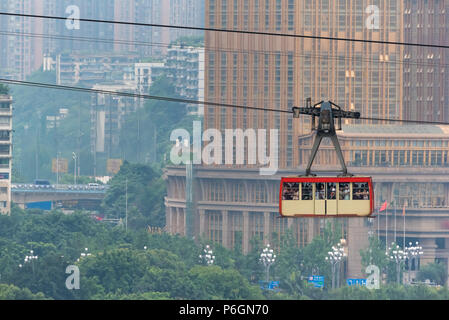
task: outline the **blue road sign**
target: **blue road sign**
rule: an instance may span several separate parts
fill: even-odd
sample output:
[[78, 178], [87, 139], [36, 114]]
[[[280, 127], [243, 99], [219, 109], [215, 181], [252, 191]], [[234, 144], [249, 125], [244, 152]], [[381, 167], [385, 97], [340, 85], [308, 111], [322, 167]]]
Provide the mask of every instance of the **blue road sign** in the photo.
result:
[[319, 288], [323, 288], [324, 286], [324, 276], [321, 276], [313, 275], [308, 277], [308, 282], [314, 285], [314, 287]]
[[259, 281], [260, 288], [263, 290], [267, 290], [278, 291], [279, 289], [280, 282], [278, 281], [272, 281], [268, 282], [264, 281]]
[[366, 279], [347, 279], [347, 282], [348, 286], [366, 286]]

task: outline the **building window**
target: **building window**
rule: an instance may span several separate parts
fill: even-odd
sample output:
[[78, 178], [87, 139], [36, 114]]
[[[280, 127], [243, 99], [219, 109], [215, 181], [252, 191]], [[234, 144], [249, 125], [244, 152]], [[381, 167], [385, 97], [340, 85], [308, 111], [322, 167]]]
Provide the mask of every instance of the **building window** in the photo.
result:
[[233, 14], [234, 12], [233, 19], [233, 25], [234, 29], [237, 29], [238, 27], [238, 0], [234, 0], [233, 3]]
[[209, 23], [210, 27], [214, 27], [215, 25], [215, 0], [209, 0]]
[[300, 247], [304, 247], [308, 242], [308, 236], [307, 219], [301, 218], [297, 218], [299, 219], [295, 219], [294, 231], [297, 244]]
[[268, 30], [270, 29], [270, 0], [265, 0], [265, 29]]
[[288, 226], [288, 219], [279, 219], [279, 213], [271, 213], [271, 227], [272, 225], [271, 232], [271, 241], [274, 241], [280, 245], [282, 244], [281, 242], [284, 234], [287, 232]]
[[235, 212], [231, 211], [229, 212], [230, 234], [230, 244], [231, 248], [235, 248], [237, 246], [243, 246], [243, 216], [242, 212], [235, 211]]
[[0, 141], [9, 141], [10, 139], [10, 131], [4, 130], [0, 130]]
[[212, 182], [208, 184], [209, 188], [209, 197], [210, 201], [219, 202], [221, 202], [225, 201], [225, 197], [224, 186], [222, 182]]
[[245, 194], [246, 195], [245, 189], [245, 185], [241, 182], [237, 183], [232, 183], [231, 188], [231, 201], [234, 202], [245, 202], [246, 200]]
[[208, 239], [213, 242], [217, 243], [222, 244], [222, 222], [223, 220], [222, 213], [218, 211], [206, 211], [206, 219]]
[[250, 239], [256, 238], [257, 239], [263, 240], [264, 236], [264, 214], [261, 212], [250, 212], [249, 215]]
[[221, 4], [222, 5], [221, 12], [221, 24], [222, 28], [226, 28], [227, 26], [227, 13], [228, 15], [227, 8], [227, 0], [220, 0], [222, 1]]
[[0, 159], [0, 168], [5, 169], [5, 168], [9, 168], [9, 159], [1, 158]]
[[9, 155], [10, 153], [10, 145], [0, 145], [0, 155]]

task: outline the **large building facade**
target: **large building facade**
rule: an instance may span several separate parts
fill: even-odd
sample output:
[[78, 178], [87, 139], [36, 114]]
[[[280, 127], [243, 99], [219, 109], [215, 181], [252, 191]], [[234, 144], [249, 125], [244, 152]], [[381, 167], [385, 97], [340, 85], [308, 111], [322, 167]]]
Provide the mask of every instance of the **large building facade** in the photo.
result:
[[[448, 49], [426, 47], [422, 46], [417, 47], [407, 46], [404, 50], [403, 84], [404, 92], [403, 110], [405, 119], [436, 121], [449, 121], [448, 101], [449, 97], [449, 53]], [[410, 43], [432, 44], [449, 45], [449, 2], [442, 0], [427, 1], [423, 0], [416, 1], [404, 1], [404, 41]]]
[[[338, 218], [348, 249], [348, 261], [344, 271], [345, 276], [354, 278], [363, 277], [360, 250], [366, 250], [370, 236], [378, 236], [382, 241], [390, 243], [394, 241], [399, 244], [419, 241], [425, 254], [420, 258], [420, 265], [435, 261], [443, 262], [447, 267], [449, 256], [446, 249], [449, 244], [449, 132], [447, 128], [436, 126], [408, 126], [392, 133], [393, 127], [383, 125], [370, 127], [360, 125], [345, 127], [338, 133], [345, 159], [350, 159], [348, 169], [353, 174], [373, 177], [376, 215], [383, 202], [388, 202], [387, 211], [373, 219], [361, 218]], [[304, 171], [305, 163], [296, 169], [282, 169], [274, 176], [260, 176], [258, 169], [251, 169], [199, 166], [194, 168], [192, 198], [194, 234], [227, 247], [234, 247], [238, 242], [246, 253], [251, 249], [251, 239], [255, 237], [267, 243], [276, 243], [287, 230], [291, 230], [299, 246], [307, 245], [315, 236], [322, 235], [326, 221], [336, 223], [334, 218], [279, 218], [279, 190], [281, 177], [297, 175]], [[186, 235], [187, 210], [186, 167], [169, 167], [166, 171], [168, 194], [166, 200], [167, 231], [173, 234]], [[339, 162], [331, 144], [325, 142], [317, 157], [318, 167], [324, 161], [328, 170], [339, 170]], [[300, 137], [305, 148], [301, 151], [308, 157], [312, 149], [313, 135]], [[412, 279], [417, 275], [414, 264]]]
[[[311, 97], [313, 102], [330, 100], [348, 110], [359, 111], [365, 117], [402, 118], [402, 64], [398, 63], [403, 55], [403, 47], [345, 41], [316, 40], [308, 38], [288, 37], [211, 32], [205, 32], [206, 47], [217, 48], [221, 50], [208, 50], [206, 57], [206, 100], [290, 111], [293, 106], [303, 106], [307, 97]], [[206, 26], [213, 28], [220, 28], [322, 37], [352, 38], [374, 40], [403, 41], [403, 35], [401, 31], [403, 2], [380, 1], [378, 6], [381, 25], [378, 29], [366, 27], [366, 9], [371, 3], [367, 1], [261, 1], [249, 1], [213, 0], [206, 3]], [[280, 130], [279, 143], [280, 165], [283, 169], [298, 166], [298, 151], [300, 146], [294, 143], [298, 135], [309, 133], [311, 120], [305, 117], [299, 122], [294, 122], [287, 115], [258, 111], [223, 109], [212, 107], [206, 107], [204, 120], [206, 128], [263, 128]]]
[[[303, 106], [309, 96], [315, 102], [330, 100], [347, 110], [360, 112], [362, 117], [446, 121], [447, 105], [430, 103], [436, 99], [446, 101], [449, 75], [443, 50], [421, 49], [367, 42], [319, 40], [307, 36], [419, 43], [422, 38], [427, 43], [446, 44], [448, 2], [444, 1], [379, 1], [273, 0], [210, 0], [206, 2], [206, 27], [299, 35], [306, 37], [271, 36], [206, 31], [205, 100], [209, 101], [274, 109], [288, 111], [293, 106]], [[390, 243], [396, 234], [396, 242], [420, 241], [424, 248], [423, 264], [440, 260], [447, 264], [447, 255], [444, 250], [449, 234], [445, 229], [449, 196], [447, 175], [449, 131], [439, 127], [390, 126], [386, 123], [348, 120], [339, 136], [349, 171], [356, 174], [373, 176], [377, 209], [386, 200], [389, 204], [388, 214], [392, 215], [393, 206], [398, 215], [396, 220], [382, 215], [373, 223], [370, 219], [339, 219], [343, 224], [343, 236], [347, 240], [349, 256], [345, 271], [347, 277], [363, 277], [360, 250], [367, 247], [370, 234]], [[194, 170], [193, 189], [194, 234], [230, 247], [241, 241], [246, 253], [250, 249], [252, 236], [271, 243], [274, 237], [292, 228], [299, 245], [305, 245], [322, 231], [325, 219], [278, 219], [278, 195], [280, 178], [285, 175], [296, 175], [304, 170], [313, 142], [309, 118], [303, 117], [295, 122], [291, 115], [245, 109], [205, 106], [204, 129], [279, 129], [279, 172], [273, 176], [260, 176], [257, 166], [249, 165], [246, 158], [244, 165], [200, 166]], [[186, 234], [187, 209], [185, 168], [171, 167], [167, 169], [168, 194], [166, 199], [168, 232]], [[339, 163], [332, 145], [325, 141], [314, 164], [320, 169], [339, 170]], [[399, 220], [404, 204], [408, 206], [405, 217], [405, 234]]]

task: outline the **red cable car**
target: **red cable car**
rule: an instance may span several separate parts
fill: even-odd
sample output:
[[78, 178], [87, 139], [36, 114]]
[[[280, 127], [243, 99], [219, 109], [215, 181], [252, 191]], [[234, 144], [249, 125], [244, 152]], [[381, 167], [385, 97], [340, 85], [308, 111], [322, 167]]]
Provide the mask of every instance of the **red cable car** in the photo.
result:
[[[312, 129], [317, 131], [305, 175], [297, 177], [285, 177], [281, 179], [279, 199], [279, 212], [282, 217], [352, 217], [366, 217], [372, 215], [374, 208], [374, 198], [372, 181], [371, 177], [356, 177], [348, 173], [335, 130], [341, 130], [341, 118], [347, 118], [360, 119], [360, 113], [343, 111], [340, 107], [331, 102], [320, 102], [312, 107], [310, 97], [307, 101], [307, 107], [303, 108], [293, 107], [294, 118], [299, 118], [299, 114], [312, 115]], [[329, 137], [333, 143], [342, 167], [342, 174], [336, 177], [318, 177], [311, 173], [311, 167], [323, 137]], [[334, 118], [338, 120], [339, 128], [335, 129]], [[319, 117], [318, 127], [316, 127], [315, 117]]]
[[281, 179], [281, 184], [279, 204], [279, 208], [281, 216], [286, 217], [319, 217], [327, 216], [331, 217], [370, 216], [374, 209], [374, 199], [372, 181], [370, 177], [287, 177]]

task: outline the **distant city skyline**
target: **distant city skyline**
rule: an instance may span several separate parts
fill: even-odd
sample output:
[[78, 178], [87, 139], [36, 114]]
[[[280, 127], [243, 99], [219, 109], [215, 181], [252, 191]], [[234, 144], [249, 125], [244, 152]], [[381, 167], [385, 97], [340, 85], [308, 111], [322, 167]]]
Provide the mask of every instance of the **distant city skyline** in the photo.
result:
[[[44, 55], [54, 56], [59, 53], [69, 52], [88, 53], [108, 52], [121, 53], [136, 53], [142, 57], [149, 57], [166, 53], [168, 44], [182, 36], [201, 35], [201, 32], [195, 31], [107, 24], [101, 23], [83, 23], [67, 26], [67, 21], [46, 19], [1, 16], [0, 21], [0, 31], [4, 32], [45, 34], [69, 37], [81, 37], [101, 39], [124, 40], [131, 44], [96, 41], [83, 41], [24, 36], [15, 34], [1, 34], [0, 39], [2, 58], [0, 58], [0, 75], [13, 79], [25, 80], [28, 75], [42, 67]], [[4, 12], [21, 13], [65, 17], [75, 17], [78, 12], [81, 18], [105, 20], [127, 21], [146, 23], [182, 25], [204, 27], [204, 0], [113, 0], [47, 0], [8, 0], [0, 2], [0, 11]], [[132, 42], [145, 42], [155, 44], [146, 46], [133, 44]]]

